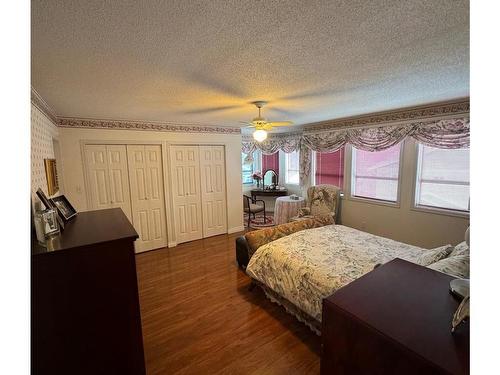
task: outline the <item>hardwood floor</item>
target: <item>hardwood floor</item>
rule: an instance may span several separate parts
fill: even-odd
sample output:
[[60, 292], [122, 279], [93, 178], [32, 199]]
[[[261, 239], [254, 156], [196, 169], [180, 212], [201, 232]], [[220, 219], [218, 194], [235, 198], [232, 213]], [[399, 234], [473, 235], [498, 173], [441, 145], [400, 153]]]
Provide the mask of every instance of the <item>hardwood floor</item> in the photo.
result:
[[235, 239], [239, 234], [219, 236], [136, 255], [146, 364], [148, 374], [212, 374], [216, 373], [235, 374], [310, 374], [319, 373], [319, 364], [321, 340], [304, 325], [288, 314], [279, 306], [269, 301], [258, 287], [249, 292], [250, 278], [235, 265]]

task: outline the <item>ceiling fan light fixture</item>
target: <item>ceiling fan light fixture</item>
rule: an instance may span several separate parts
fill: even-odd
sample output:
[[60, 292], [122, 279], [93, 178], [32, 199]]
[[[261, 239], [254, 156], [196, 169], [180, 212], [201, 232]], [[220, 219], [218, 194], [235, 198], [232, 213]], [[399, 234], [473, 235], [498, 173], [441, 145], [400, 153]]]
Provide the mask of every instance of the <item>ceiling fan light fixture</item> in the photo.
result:
[[267, 137], [267, 131], [261, 129], [254, 131], [253, 136], [253, 137], [257, 142], [261, 142], [265, 140]]

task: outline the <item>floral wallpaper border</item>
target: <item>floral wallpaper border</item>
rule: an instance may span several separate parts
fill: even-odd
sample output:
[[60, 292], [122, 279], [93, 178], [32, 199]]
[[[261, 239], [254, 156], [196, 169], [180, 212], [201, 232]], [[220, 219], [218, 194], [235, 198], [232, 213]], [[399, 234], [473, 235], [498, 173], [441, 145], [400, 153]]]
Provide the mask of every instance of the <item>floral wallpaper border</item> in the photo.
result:
[[125, 130], [161, 131], [164, 132], [189, 132], [208, 133], [231, 134], [241, 134], [241, 129], [236, 127], [206, 126], [202, 125], [152, 122], [112, 120], [83, 119], [75, 118], [58, 118], [57, 127], [68, 128], [79, 128], [102, 129]]

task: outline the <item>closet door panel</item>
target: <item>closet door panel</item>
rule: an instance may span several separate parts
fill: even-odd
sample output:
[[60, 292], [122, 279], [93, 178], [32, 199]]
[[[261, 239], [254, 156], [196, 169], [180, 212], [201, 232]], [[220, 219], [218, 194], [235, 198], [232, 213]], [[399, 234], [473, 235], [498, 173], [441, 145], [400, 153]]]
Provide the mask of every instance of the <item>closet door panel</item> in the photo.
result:
[[111, 200], [109, 191], [108, 162], [106, 149], [106, 145], [85, 145], [85, 153], [87, 170], [89, 181], [91, 208], [94, 209], [103, 209], [111, 207]]
[[162, 169], [161, 146], [127, 145], [127, 151], [130, 180], [130, 190], [131, 194], [133, 223], [140, 237], [135, 244], [137, 252], [140, 252], [166, 246], [166, 231], [165, 208], [163, 190], [163, 178]]
[[200, 146], [200, 163], [202, 186], [203, 218], [203, 236], [207, 237], [227, 233], [227, 225], [225, 177], [225, 169], [224, 146]]
[[149, 202], [149, 246], [153, 248], [158, 248], [166, 246], [166, 229], [165, 206], [163, 182], [163, 172], [161, 146], [157, 145], [150, 146], [145, 146], [145, 151], [147, 170], [147, 180], [148, 194], [147, 198]]
[[203, 237], [202, 222], [201, 196], [200, 189], [199, 154], [198, 146], [171, 146], [170, 151], [171, 175], [174, 176], [172, 183], [173, 210], [175, 214], [175, 227], [176, 239], [178, 243], [199, 239]]
[[120, 207], [124, 212], [128, 219], [132, 222], [131, 202], [129, 184], [129, 178], [126, 145], [108, 145], [106, 147], [108, 163], [110, 194], [111, 203], [112, 207]]

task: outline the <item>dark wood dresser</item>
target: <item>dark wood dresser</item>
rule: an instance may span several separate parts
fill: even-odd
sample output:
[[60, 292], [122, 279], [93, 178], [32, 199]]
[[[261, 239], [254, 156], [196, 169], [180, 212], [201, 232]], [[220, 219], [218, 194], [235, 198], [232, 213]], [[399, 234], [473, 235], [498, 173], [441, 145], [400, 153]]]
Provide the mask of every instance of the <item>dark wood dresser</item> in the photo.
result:
[[31, 288], [32, 292], [32, 374], [62, 374], [145, 374], [145, 368], [134, 249], [134, 242], [139, 236], [120, 208], [103, 210], [82, 212], [66, 225], [63, 233], [51, 239], [46, 248], [33, 243], [32, 248]]
[[449, 282], [453, 278], [435, 271], [400, 259], [395, 259], [342, 288], [323, 301], [321, 374], [469, 374], [469, 322], [462, 323], [452, 335], [451, 331], [452, 317], [460, 302], [449, 293]]

